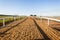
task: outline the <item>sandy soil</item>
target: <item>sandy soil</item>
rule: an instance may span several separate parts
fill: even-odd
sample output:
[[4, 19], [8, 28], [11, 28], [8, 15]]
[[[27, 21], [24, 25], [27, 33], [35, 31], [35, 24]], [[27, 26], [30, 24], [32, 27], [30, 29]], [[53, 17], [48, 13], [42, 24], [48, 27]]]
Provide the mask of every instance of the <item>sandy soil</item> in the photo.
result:
[[40, 39], [38, 40], [44, 39], [44, 38], [37, 28], [37, 27], [34, 22], [31, 18], [28, 18], [27, 20], [20, 24], [11, 29], [5, 33], [0, 36], [0, 40], [35, 40]]

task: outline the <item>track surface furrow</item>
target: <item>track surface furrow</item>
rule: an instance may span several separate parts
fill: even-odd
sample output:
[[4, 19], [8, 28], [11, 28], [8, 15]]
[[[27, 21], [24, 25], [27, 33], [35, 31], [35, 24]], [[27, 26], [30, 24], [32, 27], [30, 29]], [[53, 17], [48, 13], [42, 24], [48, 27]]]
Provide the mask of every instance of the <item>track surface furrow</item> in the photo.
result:
[[[22, 22], [19, 21], [18, 22], [15, 22], [15, 24], [13, 24], [14, 25], [18, 23], [18, 25], [15, 26], [12, 26], [12, 24], [10, 24], [10, 26], [8, 25], [9, 27], [2, 28], [0, 29], [0, 40], [60, 40], [60, 33], [58, 33], [60, 31], [55, 30], [47, 25], [46, 23], [46, 21], [41, 22], [41, 20], [35, 18], [35, 17], [27, 17], [27, 19], [25, 19], [24, 21], [22, 20]], [[1, 34], [1, 33], [3, 33]], [[11, 27], [10, 27], [11, 26]], [[8, 29], [9, 29], [9, 30]], [[7, 30], [8, 30], [8, 31]]]
[[0, 36], [0, 39], [3, 40], [35, 40], [40, 39], [38, 40], [43, 40], [44, 38], [37, 28], [37, 25], [35, 24], [33, 19], [29, 17], [28, 19], [27, 19], [22, 23], [11, 29], [4, 34], [1, 34], [4, 36]]
[[58, 33], [53, 29], [46, 24], [44, 23], [46, 22], [42, 22], [39, 20], [35, 20], [39, 26], [44, 32], [46, 35], [47, 33], [47, 35], [50, 39], [51, 40], [60, 40], [60, 36], [57, 35], [60, 33]]

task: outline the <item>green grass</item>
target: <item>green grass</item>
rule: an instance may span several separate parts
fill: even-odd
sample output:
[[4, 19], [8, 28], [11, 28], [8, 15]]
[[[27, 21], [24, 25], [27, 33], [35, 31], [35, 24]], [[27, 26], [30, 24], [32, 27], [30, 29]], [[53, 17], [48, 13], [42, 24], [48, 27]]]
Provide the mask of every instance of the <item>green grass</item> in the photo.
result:
[[[13, 21], [14, 20], [13, 17], [11, 18], [6, 18], [5, 21], [6, 22]], [[24, 16], [20, 16], [20, 20], [26, 17]], [[7, 17], [7, 16], [0, 16], [0, 18], [4, 18]], [[3, 20], [0, 20], [0, 23], [3, 23]], [[18, 20], [19, 20], [19, 18], [15, 19]], [[8, 16], [8, 17], [9, 17], [10, 16]]]
[[[12, 21], [13, 21], [13, 18], [7, 18], [6, 17], [5, 22]], [[0, 20], [0, 23], [4, 22], [2, 21], [4, 20]]]
[[[0, 18], [11, 17], [13, 16], [1, 15], [0, 14]], [[6, 20], [5, 18], [5, 22], [11, 21], [9, 20], [14, 18], [7, 18]], [[2, 21], [4, 20], [0, 20], [0, 23], [4, 22]]]

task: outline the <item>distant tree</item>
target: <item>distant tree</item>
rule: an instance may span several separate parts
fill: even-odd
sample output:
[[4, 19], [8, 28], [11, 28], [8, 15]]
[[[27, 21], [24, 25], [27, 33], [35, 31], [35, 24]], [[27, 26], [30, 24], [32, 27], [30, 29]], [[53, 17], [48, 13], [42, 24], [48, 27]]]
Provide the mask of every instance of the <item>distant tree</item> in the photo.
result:
[[34, 15], [29, 15], [32, 16]]
[[38, 15], [33, 15], [36, 16]]

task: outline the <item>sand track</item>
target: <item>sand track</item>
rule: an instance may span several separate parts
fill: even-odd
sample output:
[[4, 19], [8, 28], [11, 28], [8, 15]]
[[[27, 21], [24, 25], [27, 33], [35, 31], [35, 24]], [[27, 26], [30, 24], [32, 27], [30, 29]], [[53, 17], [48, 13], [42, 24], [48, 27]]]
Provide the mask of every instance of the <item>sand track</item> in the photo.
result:
[[40, 39], [38, 40], [44, 39], [44, 38], [37, 28], [37, 27], [32, 18], [28, 17], [30, 18], [27, 19], [22, 23], [11, 29], [4, 34], [3, 33], [0, 37], [1, 40], [33, 40]]
[[[22, 20], [21, 24], [20, 21], [13, 23], [14, 26], [16, 24], [14, 23], [19, 23], [19, 24], [13, 27], [14, 28], [9, 27], [12, 25], [11, 23], [10, 26], [8, 27], [2, 28], [0, 30], [0, 40], [60, 40], [60, 36], [59, 35], [60, 33], [59, 33], [55, 30], [52, 28], [47, 26], [47, 23], [46, 25], [44, 21], [43, 23], [39, 20], [33, 18], [33, 17], [29, 17], [23, 21]], [[7, 31], [5, 30], [10, 29], [8, 28], [12, 28], [11, 29]], [[5, 34], [4, 31], [6, 31]], [[2, 35], [1, 33], [2, 31]]]

